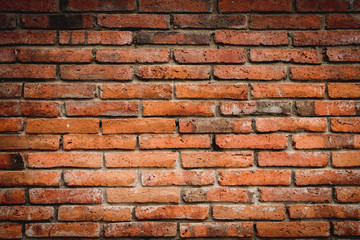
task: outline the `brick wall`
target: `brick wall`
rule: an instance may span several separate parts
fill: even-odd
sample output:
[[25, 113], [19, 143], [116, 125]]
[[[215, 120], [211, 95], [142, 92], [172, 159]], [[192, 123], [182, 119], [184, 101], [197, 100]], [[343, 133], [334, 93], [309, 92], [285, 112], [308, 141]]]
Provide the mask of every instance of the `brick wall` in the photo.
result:
[[331, 239], [360, 237], [360, 82], [360, 1], [354, 0], [52, 0], [0, 0], [0, 238], [17, 239], [81, 237], [109, 238], [128, 237], [139, 238], [148, 237], [177, 239], [199, 237], [233, 238], [246, 237], [250, 239], [304, 237]]

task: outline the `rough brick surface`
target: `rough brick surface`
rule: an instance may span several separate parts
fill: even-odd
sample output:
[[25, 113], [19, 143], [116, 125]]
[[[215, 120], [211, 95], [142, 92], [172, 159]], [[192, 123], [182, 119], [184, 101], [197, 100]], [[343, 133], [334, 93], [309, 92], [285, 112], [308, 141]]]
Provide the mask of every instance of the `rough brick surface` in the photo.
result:
[[0, 239], [171, 239], [238, 239], [358, 239], [360, 235], [360, 101], [360, 0], [0, 0]]

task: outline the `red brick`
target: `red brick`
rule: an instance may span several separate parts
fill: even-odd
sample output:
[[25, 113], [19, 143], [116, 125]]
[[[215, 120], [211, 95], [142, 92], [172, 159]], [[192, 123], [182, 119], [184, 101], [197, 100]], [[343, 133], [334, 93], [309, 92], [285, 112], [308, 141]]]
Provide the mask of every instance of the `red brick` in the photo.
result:
[[30, 203], [35, 204], [48, 204], [71, 203], [79, 203], [83, 204], [100, 203], [102, 202], [102, 194], [101, 189], [95, 189], [91, 188], [91, 189], [87, 188], [87, 189], [83, 188], [83, 189], [78, 188], [60, 189], [48, 189], [50, 188], [44, 189], [36, 188], [34, 189], [30, 189], [29, 192]]
[[[11, 48], [3, 48], [5, 49], [0, 49], [0, 62], [15, 62], [16, 60], [15, 53], [15, 49]], [[1, 14], [0, 17], [1, 19]]]
[[360, 98], [360, 83], [329, 83], [328, 86], [328, 93], [330, 98]]
[[177, 230], [177, 223], [157, 222], [133, 222], [129, 223], [112, 223], [104, 225], [104, 233], [105, 237], [172, 237], [176, 236]]
[[181, 152], [181, 162], [183, 168], [197, 168], [218, 167], [248, 167], [253, 165], [254, 156], [252, 152]]
[[0, 98], [20, 98], [22, 95], [22, 84], [20, 83], [1, 83], [0, 86]]
[[180, 189], [178, 188], [165, 188], [159, 187], [161, 188], [135, 188], [137, 189], [131, 188], [110, 188], [106, 189], [107, 201], [110, 203], [178, 203], [179, 199]]
[[357, 133], [355, 132], [360, 132], [360, 118], [331, 118], [331, 130], [334, 132], [352, 132]]
[[212, 206], [212, 214], [215, 219], [226, 220], [240, 219], [241, 220], [284, 220], [286, 216], [286, 210], [284, 205], [244, 205], [228, 205], [224, 206], [218, 205]]
[[209, 45], [211, 37], [210, 33], [206, 32], [178, 32], [174, 31], [168, 32], [148, 32], [142, 31], [137, 34], [137, 39], [136, 43], [139, 44], [173, 44], [196, 45]]
[[360, 31], [320, 31], [318, 32], [315, 31], [311, 32], [293, 32], [293, 45], [298, 46], [332, 46], [345, 45], [360, 44]]
[[246, 59], [245, 54], [245, 49], [174, 49], [174, 59], [179, 63], [244, 63]]
[[219, 184], [224, 186], [231, 185], [229, 186], [236, 185], [290, 185], [291, 179], [291, 171], [287, 170], [219, 170], [218, 173], [219, 174], [218, 178]]
[[0, 149], [3, 150], [38, 150], [58, 150], [59, 148], [59, 137], [57, 136], [41, 135], [2, 135], [0, 139]]
[[329, 156], [327, 153], [305, 152], [258, 152], [258, 162], [259, 166], [280, 166], [303, 167], [323, 167], [327, 165], [329, 161]]
[[327, 127], [327, 120], [324, 118], [262, 118], [260, 119], [256, 119], [256, 130], [259, 132], [272, 132], [281, 131], [292, 132], [301, 131], [320, 132], [324, 132]]
[[179, 132], [184, 133], [222, 133], [226, 132], [247, 133], [251, 132], [251, 119], [222, 119], [218, 118], [212, 119], [203, 119], [199, 118], [197, 119], [179, 119]]
[[122, 206], [60, 206], [58, 212], [58, 220], [61, 221], [130, 221], [132, 217], [132, 207]]
[[136, 136], [124, 135], [100, 135], [83, 134], [79, 135], [63, 135], [63, 150], [86, 149], [135, 149], [136, 145]]
[[337, 187], [339, 188], [335, 188], [335, 192], [336, 200], [339, 202], [360, 202], [360, 187]]
[[210, 76], [210, 66], [140, 66], [137, 71], [137, 76], [141, 79], [178, 79], [176, 80], [185, 79], [208, 79]]
[[4, 13], [0, 14], [0, 29], [14, 29], [16, 26], [16, 15], [14, 14], [7, 14]]
[[18, 239], [22, 238], [22, 225], [17, 223], [0, 223], [0, 238], [5, 239]]
[[312, 15], [298, 15], [292, 14], [294, 15], [254, 15], [250, 16], [249, 25], [250, 29], [307, 29], [320, 29], [322, 21], [320, 16]]
[[355, 135], [335, 134], [322, 134], [324, 135], [316, 134], [303, 134], [299, 135], [293, 135], [293, 145], [295, 149], [348, 149], [359, 148], [360, 146], [356, 139]]
[[256, 224], [257, 235], [261, 237], [286, 237], [284, 238], [293, 237], [328, 237], [330, 234], [330, 222], [260, 222]]
[[20, 20], [23, 28], [49, 28], [49, 16], [51, 15], [44, 15], [35, 14], [31, 15], [22, 15]]
[[166, 49], [99, 49], [96, 54], [96, 59], [98, 62], [123, 63], [162, 63], [169, 62], [170, 58], [170, 50]]
[[140, 3], [139, 7], [139, 11], [142, 12], [211, 12], [211, 5], [209, 1], [205, 0], [199, 0], [195, 2], [191, 0], [142, 0]]
[[180, 223], [180, 235], [182, 238], [205, 237], [249, 237], [253, 236], [253, 223], [247, 222], [205, 222], [203, 223]]
[[60, 105], [58, 102], [40, 101], [29, 101], [25, 102], [15, 101], [4, 101], [0, 102], [0, 116], [11, 116], [46, 117], [54, 117], [59, 116], [60, 112]]
[[360, 171], [356, 170], [299, 170], [295, 171], [295, 175], [296, 185], [360, 185]]
[[99, 133], [99, 119], [57, 119], [28, 119], [26, 123], [26, 132], [29, 133], [55, 134], [72, 133]]
[[172, 96], [172, 85], [168, 84], [141, 84], [132, 83], [130, 84], [102, 84], [101, 89], [102, 93], [101, 98], [106, 99], [124, 99], [128, 98], [145, 99], [170, 99]]
[[142, 171], [141, 176], [143, 186], [157, 186], [180, 185], [210, 185], [214, 184], [215, 175], [213, 171], [203, 170], [196, 170], [192, 171], [188, 170], [176, 171], [166, 171]]
[[325, 84], [296, 84], [291, 84], [251, 84], [252, 89], [251, 93], [254, 98], [323, 98], [325, 94]]
[[60, 172], [58, 171], [33, 171], [27, 170], [29, 171], [1, 171], [0, 174], [0, 186], [17, 186], [15, 187], [22, 186], [58, 186], [60, 183]]
[[186, 14], [180, 15], [174, 15], [173, 24], [175, 27], [182, 28], [198, 28], [207, 29], [228, 28], [241, 29], [246, 27], [246, 19], [245, 15], [204, 15]]
[[2, 169], [17, 170], [24, 169], [24, 158], [23, 154], [17, 153], [0, 153], [0, 169]]
[[275, 32], [265, 31], [257, 32], [253, 31], [251, 32], [247, 31], [225, 30], [216, 30], [215, 33], [215, 41], [216, 43], [232, 45], [255, 45], [253, 46], [260, 45], [288, 45], [288, 37], [286, 31], [279, 31]]
[[33, 168], [55, 168], [59, 167], [88, 168], [102, 168], [102, 153], [86, 153], [82, 152], [77, 153], [71, 152], [46, 152], [44, 153], [28, 153], [28, 167]]
[[281, 188], [278, 187], [274, 188], [259, 188], [260, 196], [260, 201], [266, 202], [270, 201], [271, 202], [327, 202], [327, 203], [331, 202], [332, 194], [332, 190], [329, 188]]
[[326, 55], [330, 62], [355, 62], [360, 61], [360, 49], [354, 48], [330, 48], [326, 49]]
[[34, 206], [10, 206], [12, 207], [4, 206], [0, 207], [1, 216], [0, 214], [0, 220], [5, 221], [32, 221], [45, 220], [49, 220], [53, 217], [54, 213], [54, 209], [52, 207]]
[[96, 85], [92, 84], [78, 84], [80, 83], [73, 84], [69, 84], [63, 83], [59, 84], [53, 83], [26, 83], [24, 87], [24, 98], [32, 98], [36, 99], [43, 98], [51, 99], [62, 98], [94, 98], [96, 93]]
[[219, 79], [225, 79], [248, 80], [280, 80], [285, 79], [286, 75], [286, 71], [285, 67], [281, 66], [214, 66], [214, 76]]
[[287, 49], [250, 49], [250, 62], [279, 62], [302, 63], [321, 63], [322, 57], [319, 51], [313, 50], [307, 50]]
[[93, 223], [81, 222], [79, 223], [33, 223], [25, 225], [25, 235], [29, 237], [100, 237], [100, 223]]
[[81, 30], [76, 30], [78, 31], [59, 31], [59, 43], [62, 44], [85, 44], [85, 36], [86, 32]]
[[137, 206], [135, 209], [135, 214], [136, 218], [140, 220], [163, 219], [198, 219], [200, 220], [208, 218], [209, 214], [209, 207], [202, 205], [193, 205], [179, 206], [175, 205], [173, 206], [143, 206], [145, 207]]
[[66, 49], [60, 48], [62, 49], [18, 49], [18, 57], [19, 61], [26, 62], [52, 62], [50, 63], [59, 62], [91, 62], [92, 56], [91, 49]]
[[360, 165], [360, 152], [332, 152], [332, 165], [335, 167], [359, 167]]
[[14, 1], [1, 0], [0, 3], [0, 10], [7, 11], [21, 11], [42, 12], [57, 12], [59, 7], [58, 1], [54, 0], [12, 0]]
[[176, 87], [176, 94], [178, 98], [197, 98], [212, 99], [216, 98], [227, 99], [248, 99], [248, 85], [242, 84], [231, 85], [229, 84], [177, 84]]
[[298, 0], [296, 3], [296, 7], [298, 11], [303, 12], [322, 12], [341, 11], [345, 11], [350, 10], [350, 2], [349, 2], [345, 0], [335, 0], [337, 1], [329, 0], [315, 0], [317, 1], [309, 0]]
[[330, 115], [356, 115], [356, 102], [352, 101], [316, 101], [313, 103], [314, 109], [314, 115], [321, 115], [325, 116]]
[[20, 78], [31, 79], [55, 79], [56, 75], [55, 74], [55, 65], [42, 65], [28, 64], [24, 65], [20, 64], [16, 64], [12, 65], [0, 65], [0, 78], [16, 79]]
[[220, 12], [274, 12], [291, 12], [291, 1], [289, 0], [234, 0], [219, 0], [218, 5]]
[[98, 25], [109, 28], [127, 28], [156, 29], [170, 29], [170, 17], [165, 15], [143, 14], [125, 14], [117, 15], [111, 14], [113, 15], [98, 15], [97, 17]]
[[143, 103], [143, 115], [146, 116], [214, 116], [215, 108], [215, 102], [205, 101], [147, 101]]
[[327, 28], [332, 29], [340, 28], [344, 29], [349, 28], [353, 28], [358, 29], [360, 26], [360, 20], [358, 16], [359, 15], [345, 14], [331, 14], [326, 16]]
[[[0, 192], [0, 204], [25, 204], [25, 189], [21, 188], [15, 188], [13, 189], [1, 189]], [[1, 233], [0, 235], [1, 237]]]
[[25, 128], [23, 127], [24, 123], [22, 118], [21, 118], [4, 118], [0, 119], [0, 132], [12, 132], [21, 131]]
[[[30, 30], [26, 31], [4, 31], [0, 32], [0, 45], [24, 44], [28, 45], [32, 45], [55, 44], [56, 40], [56, 31], [47, 31], [33, 30]], [[6, 0], [1, 0], [4, 1]]]
[[348, 221], [344, 222], [333, 222], [333, 229], [334, 235], [341, 236], [360, 236], [360, 223], [357, 221]]
[[135, 186], [136, 182], [136, 171], [131, 170], [127, 171], [110, 170], [104, 171], [80, 171], [70, 170], [68, 171], [64, 171], [64, 181], [67, 186], [107, 186], [105, 187], [114, 186]]
[[79, 12], [86, 11], [131, 11], [135, 10], [135, 6], [136, 0], [120, 0], [122, 1], [114, 0], [104, 0], [106, 1], [98, 0], [68, 0], [66, 6], [65, 10], [70, 11], [81, 11]]
[[327, 65], [325, 66], [297, 66], [291, 67], [291, 79], [296, 80], [314, 80], [318, 81], [333, 80], [337, 80], [346, 81], [355, 80], [359, 77], [360, 73], [360, 66], [356, 65]]
[[61, 78], [67, 80], [131, 80], [133, 77], [134, 71], [132, 66], [97, 65], [61, 65], [60, 70]]
[[293, 205], [289, 206], [289, 214], [291, 219], [306, 219], [327, 218], [351, 218], [360, 219], [360, 211], [359, 206], [349, 205], [333, 205], [317, 204], [315, 205]]
[[108, 101], [94, 102], [76, 101], [71, 102], [66, 102], [66, 112], [68, 116], [137, 116], [138, 112], [138, 103], [133, 101]]
[[171, 119], [145, 118], [147, 119], [116, 119], [102, 120], [102, 130], [103, 134], [126, 133], [173, 133], [176, 129], [175, 120]]
[[144, 134], [139, 136], [139, 143], [141, 149], [168, 149], [175, 148], [179, 149], [186, 148], [210, 148], [211, 142], [209, 135], [188, 135], [168, 134], [148, 135]]
[[[59, 31], [59, 40], [60, 44], [90, 44], [111, 45], [131, 45], [133, 40], [133, 36], [132, 32], [124, 31]], [[87, 34], [87, 38], [85, 37]]]
[[237, 202], [235, 203], [241, 202], [245, 202], [243, 203], [249, 202], [249, 193], [246, 189], [236, 188], [231, 188], [227, 187], [225, 188], [217, 187], [205, 188], [195, 188], [183, 189], [182, 193], [182, 197], [185, 202]]
[[105, 163], [107, 168], [117, 168], [138, 167], [174, 167], [176, 162], [177, 157], [177, 153], [173, 152], [121, 152], [121, 153], [118, 152], [114, 153], [105, 153]]
[[267, 134], [257, 135], [253, 134], [249, 135], [230, 135], [222, 134], [220, 135], [216, 135], [216, 144], [218, 147], [228, 149], [228, 148], [263, 149], [285, 149], [287, 145], [287, 139], [285, 135], [273, 134]]
[[25, 28], [38, 28], [61, 29], [72, 29], [93, 28], [93, 16], [88, 14], [67, 15], [61, 14], [63, 15], [41, 15], [35, 14], [37, 15], [22, 15], [21, 19], [22, 27]]

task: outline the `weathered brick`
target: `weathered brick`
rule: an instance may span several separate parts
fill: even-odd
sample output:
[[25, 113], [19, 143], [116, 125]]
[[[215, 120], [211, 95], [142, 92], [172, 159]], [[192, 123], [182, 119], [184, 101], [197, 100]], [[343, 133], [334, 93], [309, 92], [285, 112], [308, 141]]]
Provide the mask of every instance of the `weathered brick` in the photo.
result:
[[14, 14], [6, 14], [2, 13], [1, 15], [0, 13], [0, 29], [14, 29], [16, 26], [16, 15]]
[[312, 31], [302, 32], [293, 32], [293, 44], [296, 46], [332, 46], [347, 45], [360, 44], [360, 31], [348, 31], [323, 31], [315, 32], [317, 31], [310, 32]]
[[176, 80], [185, 79], [208, 79], [210, 76], [210, 66], [140, 66], [137, 71], [137, 76], [141, 79], [165, 79], [163, 80], [172, 79], [178, 79]]
[[334, 235], [341, 236], [360, 236], [360, 223], [357, 221], [348, 221], [344, 222], [333, 222], [333, 229]]
[[308, 80], [317, 81], [336, 80], [349, 81], [358, 79], [360, 75], [360, 67], [356, 65], [327, 65], [325, 66], [296, 66], [291, 67], [291, 78], [294, 80]]
[[35, 14], [37, 15], [22, 15], [21, 19], [22, 27], [25, 28], [39, 28], [60, 29], [74, 29], [93, 28], [93, 16], [88, 14], [66, 15], [41, 15]]
[[327, 165], [329, 161], [329, 154], [325, 153], [301, 152], [258, 152], [258, 162], [259, 166], [280, 166], [303, 167], [323, 167]]
[[0, 186], [17, 186], [15, 187], [22, 186], [58, 186], [60, 183], [60, 172], [58, 171], [33, 171], [27, 170], [29, 171], [1, 171], [0, 174]]
[[148, 135], [144, 134], [139, 136], [139, 144], [141, 149], [168, 149], [175, 148], [179, 149], [186, 148], [210, 148], [211, 143], [209, 135], [188, 135], [168, 134]]
[[96, 59], [98, 62], [121, 63], [162, 63], [169, 62], [170, 58], [170, 51], [167, 49], [99, 49], [96, 53]]
[[73, 31], [59, 31], [59, 43], [62, 44], [85, 44], [85, 36], [86, 32], [81, 30]]
[[42, 12], [57, 12], [59, 7], [59, 5], [58, 1], [54, 0], [12, 0], [14, 1], [1, 0], [0, 3], [0, 10], [5, 11], [21, 11]]
[[[5, 49], [0, 49], [0, 62], [15, 62], [16, 60], [15, 53], [15, 49], [11, 48], [3, 48]], [[0, 16], [0, 21], [1, 19], [1, 14]]]
[[247, 133], [251, 132], [251, 119], [222, 119], [218, 118], [214, 119], [203, 119], [199, 118], [197, 119], [179, 119], [179, 132], [182, 133], [222, 133], [226, 132]]
[[46, 152], [44, 153], [28, 153], [28, 167], [33, 168], [55, 168], [60, 167], [93, 168], [102, 168], [102, 153], [83, 153], [77, 152], [79, 153], [71, 152]]
[[59, 43], [62, 44], [88, 44], [93, 45], [97, 44], [102, 45], [131, 45], [133, 41], [133, 36], [132, 32], [126, 31], [87, 31], [80, 30], [76, 31], [59, 31]]
[[249, 237], [253, 236], [253, 223], [247, 222], [205, 222], [203, 223], [180, 223], [180, 235], [182, 238], [205, 237]]
[[228, 205], [224, 206], [216, 205], [212, 207], [212, 214], [215, 219], [226, 220], [232, 219], [247, 220], [284, 220], [286, 216], [286, 210], [284, 205], [257, 205], [259, 206], [253, 205]]
[[350, 10], [350, 2], [343, 0], [331, 1], [333, 0], [319, 0], [315, 1], [309, 0], [298, 0], [296, 3], [296, 9], [301, 12], [324, 12], [341, 11], [345, 11]]
[[0, 104], [0, 116], [16, 116], [39, 117], [55, 117], [59, 116], [60, 112], [60, 105], [58, 102], [42, 101], [28, 101], [24, 102], [16, 101], [1, 101]]
[[[0, 204], [25, 204], [25, 189], [21, 188], [15, 188], [13, 189], [1, 189], [0, 192]], [[1, 237], [1, 233], [0, 235]]]
[[332, 165], [335, 167], [356, 167], [360, 166], [360, 152], [332, 152]]
[[354, 48], [330, 48], [326, 49], [326, 55], [330, 62], [356, 62], [360, 61], [360, 49]]
[[174, 205], [172, 206], [143, 206], [145, 207], [137, 206], [135, 209], [135, 214], [136, 218], [140, 220], [163, 219], [198, 219], [200, 220], [208, 218], [209, 214], [209, 207], [202, 205], [192, 205], [180, 206]]
[[58, 150], [59, 148], [59, 137], [57, 136], [43, 135], [2, 135], [0, 139], [0, 149], [3, 150], [54, 150]]
[[50, 188], [44, 189], [37, 188], [29, 190], [29, 194], [30, 202], [34, 204], [49, 204], [72, 203], [90, 204], [95, 203], [101, 203], [102, 199], [102, 193], [100, 189], [87, 189], [83, 188], [83, 189], [78, 188], [66, 189], [48, 189]]
[[253, 134], [249, 135], [239, 135], [221, 134], [216, 136], [215, 141], [217, 146], [220, 148], [224, 148], [226, 149], [230, 148], [259, 149], [285, 149], [287, 145], [287, 139], [285, 135], [273, 134], [267, 134], [257, 135]]
[[223, 99], [244, 99], [242, 100], [248, 99], [248, 85], [242, 84], [231, 85], [229, 84], [177, 84], [176, 87], [176, 96], [179, 98], [195, 98], [212, 99], [216, 98]]
[[136, 0], [120, 0], [122, 1], [114, 0], [108, 0], [104, 1], [100, 0], [90, 0], [84, 1], [72, 0], [68, 0], [64, 10], [69, 11], [96, 11], [94, 12], [101, 11], [131, 11], [135, 10], [135, 6]]
[[97, 16], [97, 23], [101, 26], [109, 28], [125, 28], [156, 29], [170, 29], [170, 17], [165, 15], [147, 14], [126, 14], [116, 15], [112, 14], [110, 15], [106, 15], [102, 14]]
[[195, 188], [183, 189], [182, 194], [182, 199], [186, 202], [237, 202], [235, 203], [242, 202], [244, 203], [249, 202], [249, 192], [245, 189], [237, 188], [233, 188], [225, 187], [227, 188], [216, 187], [206, 188], [202, 187], [200, 188]]
[[22, 131], [24, 128], [24, 122], [22, 118], [4, 118], [0, 119], [0, 132], [13, 132]]
[[80, 83], [73, 84], [69, 84], [63, 83], [59, 84], [55, 83], [26, 83], [24, 86], [24, 97], [27, 98], [39, 99], [44, 98], [48, 99], [67, 98], [94, 98], [96, 93], [96, 85], [92, 84], [78, 84]]
[[63, 135], [63, 150], [86, 149], [135, 149], [136, 145], [136, 137], [128, 135], [98, 135], [84, 134], [78, 135]]
[[181, 152], [181, 159], [182, 167], [187, 168], [191, 168], [224, 167], [248, 167], [253, 165], [254, 156], [252, 152]]
[[211, 6], [210, 1], [204, 0], [199, 0], [195, 2], [191, 0], [142, 0], [140, 3], [139, 7], [139, 11], [142, 12], [211, 12]]
[[6, 169], [17, 170], [24, 169], [25, 165], [25, 162], [23, 154], [17, 153], [0, 153], [0, 169]]
[[260, 201], [266, 202], [270, 201], [271, 202], [323, 202], [330, 203], [332, 196], [332, 190], [329, 188], [281, 188], [278, 187], [274, 188], [259, 188], [260, 196]]
[[69, 116], [137, 116], [138, 112], [138, 103], [134, 101], [108, 101], [94, 102], [76, 101], [71, 102], [66, 102], [66, 114]]
[[18, 239], [22, 238], [22, 225], [17, 223], [8, 223], [4, 222], [6, 223], [0, 223], [0, 238], [7, 239]]
[[307, 101], [302, 102], [298, 101], [300, 102], [296, 102], [296, 112], [301, 116], [324, 116], [333, 115], [337, 116], [346, 115], [356, 115], [356, 102], [352, 101]]
[[171, 44], [194, 45], [209, 45], [211, 36], [209, 32], [178, 32], [174, 31], [168, 32], [150, 32], [142, 31], [137, 34], [136, 43], [141, 45], [142, 44], [167, 44], [165, 45]]
[[23, 64], [6, 65], [2, 64], [1, 66], [0, 64], [0, 78], [13, 79], [55, 79], [56, 76], [55, 71], [56, 66], [54, 65], [39, 65], [31, 64], [21, 65]]
[[360, 185], [360, 171], [356, 170], [299, 170], [295, 172], [295, 177], [296, 185]]
[[34, 221], [45, 220], [49, 220], [53, 217], [54, 213], [54, 209], [52, 207], [34, 206], [10, 206], [12, 207], [4, 206], [0, 206], [0, 210], [1, 214], [0, 216], [0, 220], [5, 221]]
[[327, 218], [351, 218], [360, 219], [360, 211], [359, 206], [349, 205], [333, 205], [317, 204], [315, 205], [293, 205], [289, 206], [289, 214], [291, 219], [306, 219]]
[[335, 192], [336, 200], [339, 202], [360, 202], [360, 187], [337, 187], [336, 189], [335, 187]]
[[293, 83], [291, 84], [252, 84], [251, 86], [252, 90], [251, 93], [254, 98], [323, 98], [325, 95], [325, 84], [299, 84]]
[[101, 87], [102, 95], [101, 93], [101, 98], [106, 99], [124, 99], [128, 98], [145, 99], [170, 99], [172, 96], [172, 85], [168, 84], [141, 84], [132, 83], [130, 84], [102, 84]]
[[292, 132], [301, 131], [320, 132], [324, 132], [327, 126], [327, 122], [325, 118], [262, 118], [255, 120], [256, 127], [256, 131], [261, 132], [272, 132], [281, 131]]
[[226, 186], [231, 185], [229, 186], [238, 185], [290, 185], [291, 179], [291, 171], [287, 170], [219, 170], [218, 173], [219, 174], [218, 179], [220, 185]]
[[175, 27], [182, 28], [195, 28], [210, 29], [227, 28], [242, 29], [246, 27], [246, 19], [245, 15], [192, 15], [186, 14], [180, 15], [174, 15], [173, 24]]
[[28, 119], [26, 123], [26, 132], [29, 133], [55, 134], [72, 133], [99, 133], [99, 119], [57, 119]]
[[22, 84], [18, 83], [1, 83], [0, 86], [0, 98], [8, 98], [6, 99], [13, 98], [20, 98], [22, 95]]
[[284, 238], [293, 237], [326, 237], [330, 235], [330, 222], [260, 222], [256, 224], [257, 235], [261, 237], [286, 237]]
[[49, 45], [51, 44], [55, 44], [56, 40], [56, 33], [57, 32], [53, 31], [27, 30], [29, 31], [4, 31], [0, 32], [0, 45], [25, 44], [23, 45], [41, 45], [45, 44]]
[[313, 64], [321, 63], [322, 57], [319, 51], [313, 50], [307, 50], [287, 49], [250, 49], [250, 62], [279, 62], [302, 63], [315, 63]]
[[331, 130], [334, 132], [360, 132], [360, 118], [331, 118]]
[[176, 236], [177, 228], [177, 223], [157, 222], [133, 222], [129, 223], [112, 223], [104, 225], [104, 233], [105, 237], [172, 237]]
[[247, 31], [225, 30], [216, 30], [215, 33], [215, 41], [216, 43], [232, 45], [255, 45], [253, 46], [262, 45], [288, 45], [288, 37], [286, 31], [279, 31], [273, 32], [267, 31], [257, 32], [253, 31], [251, 32]]
[[113, 186], [135, 186], [136, 182], [136, 171], [132, 170], [126, 171], [113, 170], [99, 171], [67, 170], [69, 171], [64, 171], [64, 181], [67, 186], [104, 186], [108, 187]]
[[286, 76], [286, 71], [285, 67], [281, 66], [214, 66], [214, 76], [219, 79], [226, 79], [247, 80], [283, 80]]
[[173, 152], [124, 152], [120, 153], [119, 152], [115, 153], [105, 153], [105, 161], [106, 167], [111, 168], [116, 168], [121, 167], [125, 168], [130, 167], [174, 167], [176, 162], [177, 157], [177, 153]]
[[174, 59], [179, 63], [244, 63], [246, 59], [245, 53], [245, 49], [174, 49]]
[[328, 86], [328, 93], [330, 98], [360, 98], [360, 83], [329, 83]]
[[106, 189], [107, 202], [111, 203], [179, 203], [180, 188], [165, 188], [159, 187], [161, 188], [135, 188], [137, 189], [131, 188], [110, 188]]
[[132, 66], [121, 66], [99, 65], [61, 65], [60, 70], [61, 78], [67, 80], [131, 80], [133, 77], [134, 71]]
[[215, 176], [213, 171], [205, 170], [193, 170], [195, 171], [187, 170], [180, 171], [142, 171], [141, 176], [142, 186], [158, 186], [181, 185], [210, 185], [214, 184]]
[[29, 237], [100, 237], [100, 224], [98, 223], [78, 222], [80, 223], [33, 223], [25, 225], [25, 235]]
[[291, 10], [291, 1], [289, 0], [234, 0], [219, 0], [218, 3], [219, 10], [222, 12], [277, 12], [290, 12]]
[[50, 63], [59, 62], [90, 62], [92, 58], [91, 49], [62, 49], [64, 48], [58, 49], [27, 49], [21, 48], [23, 49], [18, 49], [18, 57], [19, 61], [26, 62], [52, 62]]
[[215, 102], [211, 101], [154, 101], [145, 101], [143, 104], [143, 115], [146, 116], [214, 116], [215, 108]]
[[360, 26], [360, 20], [358, 16], [359, 15], [345, 14], [331, 14], [326, 16], [327, 28], [332, 29], [343, 28], [341, 29], [352, 28], [358, 29]]
[[345, 134], [322, 134], [324, 135], [318, 134], [303, 134], [299, 135], [293, 135], [293, 145], [295, 149], [355, 149], [360, 148], [359, 139], [357, 139], [355, 135]]
[[314, 15], [250, 15], [249, 25], [250, 29], [307, 29], [320, 29], [322, 21], [320, 16]]
[[59, 221], [130, 221], [132, 217], [132, 207], [122, 206], [60, 206], [58, 212], [58, 217]]
[[167, 119], [149, 118], [144, 119], [116, 119], [102, 120], [102, 134], [127, 133], [173, 133], [176, 129], [175, 119]]

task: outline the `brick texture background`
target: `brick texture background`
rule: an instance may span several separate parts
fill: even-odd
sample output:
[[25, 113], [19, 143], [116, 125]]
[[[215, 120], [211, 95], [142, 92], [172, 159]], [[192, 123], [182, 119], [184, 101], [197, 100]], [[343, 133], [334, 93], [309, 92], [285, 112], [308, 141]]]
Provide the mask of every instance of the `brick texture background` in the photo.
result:
[[360, 1], [355, 0], [32, 0], [0, 0], [0, 239], [46, 239], [74, 237], [89, 238], [203, 238], [210, 237], [231, 239], [241, 237], [250, 239], [283, 238], [339, 239], [360, 238], [360, 14]]

